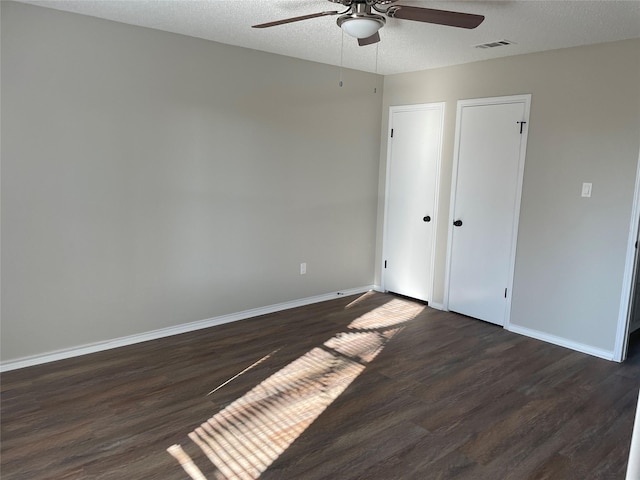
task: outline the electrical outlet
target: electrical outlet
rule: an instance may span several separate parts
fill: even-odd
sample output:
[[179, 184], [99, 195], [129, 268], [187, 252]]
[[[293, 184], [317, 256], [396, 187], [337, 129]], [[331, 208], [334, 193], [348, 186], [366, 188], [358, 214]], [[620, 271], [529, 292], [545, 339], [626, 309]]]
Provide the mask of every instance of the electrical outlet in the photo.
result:
[[300, 264], [300, 275], [305, 275], [307, 271], [307, 266], [306, 262], [304, 262]]

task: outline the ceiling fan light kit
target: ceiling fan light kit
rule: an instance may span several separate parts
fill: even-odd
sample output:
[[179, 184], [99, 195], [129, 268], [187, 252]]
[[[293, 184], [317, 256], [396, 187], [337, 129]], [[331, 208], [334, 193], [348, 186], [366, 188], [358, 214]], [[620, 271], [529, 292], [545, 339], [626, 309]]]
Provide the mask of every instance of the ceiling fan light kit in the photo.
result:
[[377, 33], [378, 31], [386, 22], [385, 18], [380, 15], [376, 15], [372, 14], [367, 16], [360, 16], [355, 14], [353, 15], [345, 15], [338, 18], [337, 23], [342, 29], [346, 33], [351, 36], [358, 39], [363, 39], [368, 38]]
[[264, 28], [331, 15], [340, 15], [337, 21], [338, 26], [347, 34], [358, 39], [358, 43], [362, 46], [380, 42], [380, 37], [378, 32], [386, 23], [385, 15], [390, 18], [402, 20], [407, 20], [468, 29], [476, 28], [484, 20], [484, 16], [480, 15], [410, 6], [396, 5], [396, 0], [328, 0], [334, 3], [340, 4], [347, 8], [343, 11], [327, 11], [265, 23], [253, 26], [253, 28]]

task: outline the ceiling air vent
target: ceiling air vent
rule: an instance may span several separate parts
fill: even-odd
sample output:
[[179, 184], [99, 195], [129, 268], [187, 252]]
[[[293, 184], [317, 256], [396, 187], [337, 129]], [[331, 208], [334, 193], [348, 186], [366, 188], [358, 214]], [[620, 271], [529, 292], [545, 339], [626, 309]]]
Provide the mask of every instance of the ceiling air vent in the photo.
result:
[[483, 49], [501, 47], [510, 45], [515, 44], [515, 42], [503, 39], [503, 40], [494, 41], [481, 44], [474, 45], [475, 48], [479, 48]]

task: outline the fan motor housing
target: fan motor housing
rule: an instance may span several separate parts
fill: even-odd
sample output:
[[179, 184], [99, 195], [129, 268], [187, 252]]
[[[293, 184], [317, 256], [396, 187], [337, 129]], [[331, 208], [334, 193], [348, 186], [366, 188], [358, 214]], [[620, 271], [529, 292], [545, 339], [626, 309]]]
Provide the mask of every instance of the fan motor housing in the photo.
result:
[[384, 26], [386, 22], [386, 18], [380, 15], [369, 13], [359, 14], [361, 13], [349, 13], [338, 17], [337, 22], [338, 26], [342, 27], [342, 24], [346, 21], [357, 19], [367, 19], [375, 21], [379, 23], [380, 27]]

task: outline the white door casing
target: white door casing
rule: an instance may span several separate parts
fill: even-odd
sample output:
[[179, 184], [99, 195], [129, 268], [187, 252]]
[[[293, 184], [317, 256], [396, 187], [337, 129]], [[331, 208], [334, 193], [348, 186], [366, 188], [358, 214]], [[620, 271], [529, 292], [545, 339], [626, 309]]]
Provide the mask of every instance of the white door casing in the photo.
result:
[[634, 196], [629, 225], [627, 250], [623, 280], [615, 344], [614, 349], [613, 360], [619, 362], [626, 360], [629, 336], [630, 332], [631, 312], [634, 275], [637, 269], [636, 262], [640, 261], [638, 258], [638, 250], [636, 247], [636, 242], [640, 241], [640, 151], [639, 151], [634, 192]]
[[429, 302], [432, 300], [437, 216], [437, 205], [441, 158], [444, 114], [444, 103], [390, 107], [386, 186], [382, 289]]
[[447, 262], [445, 286], [445, 308], [463, 314], [503, 326], [509, 324], [517, 234], [529, 119], [530, 95], [520, 95], [459, 101], [457, 111]]

